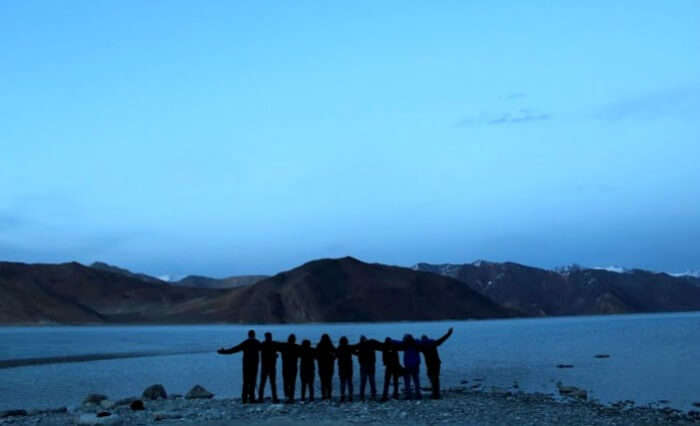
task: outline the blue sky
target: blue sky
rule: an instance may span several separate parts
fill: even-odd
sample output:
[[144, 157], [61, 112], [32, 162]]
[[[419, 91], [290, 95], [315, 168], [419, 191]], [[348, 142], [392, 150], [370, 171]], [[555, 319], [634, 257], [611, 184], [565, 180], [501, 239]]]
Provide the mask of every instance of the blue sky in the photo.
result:
[[575, 263], [593, 266], [614, 264], [668, 271], [700, 268], [700, 54], [700, 2], [546, 2], [388, 1], [323, 2], [47, 1], [2, 2], [0, 10], [0, 259], [31, 262], [104, 261], [157, 275], [273, 273], [319, 257], [352, 255], [368, 261], [407, 265], [419, 262], [468, 262], [476, 259], [507, 260], [547, 267]]

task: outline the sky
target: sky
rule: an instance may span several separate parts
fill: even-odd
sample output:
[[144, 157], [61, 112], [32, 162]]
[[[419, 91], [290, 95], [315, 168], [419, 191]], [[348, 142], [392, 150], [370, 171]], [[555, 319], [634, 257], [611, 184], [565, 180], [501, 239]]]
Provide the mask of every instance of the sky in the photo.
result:
[[618, 265], [673, 272], [700, 269], [700, 2], [690, 1], [551, 2], [489, 1], [208, 1], [28, 1], [0, 2], [0, 260], [30, 262], [103, 261], [154, 275], [203, 274], [213, 276], [278, 272], [316, 258], [351, 255], [366, 261], [402, 265], [420, 262], [463, 263], [483, 259], [552, 267], [575, 263], [590, 266]]

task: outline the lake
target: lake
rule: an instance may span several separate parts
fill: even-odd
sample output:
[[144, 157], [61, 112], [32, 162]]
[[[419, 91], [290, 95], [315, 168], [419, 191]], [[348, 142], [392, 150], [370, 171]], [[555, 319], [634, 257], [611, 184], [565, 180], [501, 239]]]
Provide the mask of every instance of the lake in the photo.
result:
[[[243, 340], [249, 328], [254, 328], [260, 339], [265, 331], [272, 332], [275, 340], [285, 340], [290, 332], [296, 333], [298, 342], [308, 337], [315, 344], [322, 333], [329, 333], [335, 344], [343, 334], [355, 343], [362, 334], [382, 341], [387, 335], [399, 339], [406, 332], [437, 338], [454, 326], [454, 335], [440, 349], [443, 387], [457, 386], [465, 379], [470, 387], [477, 379], [483, 379], [484, 387], [510, 387], [517, 381], [521, 390], [556, 393], [556, 381], [588, 390], [589, 396], [607, 402], [630, 399], [642, 405], [668, 399], [672, 407], [689, 410], [700, 398], [700, 313], [662, 314], [472, 321], [417, 322], [369, 324], [326, 324], [245, 326], [233, 325], [181, 326], [104, 326], [0, 327], [0, 409], [77, 406], [87, 393], [104, 393], [114, 399], [138, 395], [149, 385], [162, 383], [170, 393], [185, 394], [194, 384], [200, 384], [220, 397], [239, 397], [241, 385], [241, 354], [223, 356], [215, 354], [216, 348], [233, 346]], [[378, 353], [377, 386], [382, 389], [383, 367]], [[282, 395], [281, 368], [278, 367], [278, 393]], [[424, 387], [429, 385], [422, 365], [421, 380]], [[571, 364], [574, 368], [558, 369], [557, 364]], [[610, 358], [596, 359], [595, 354], [609, 354]], [[337, 376], [334, 380], [334, 395], [338, 394]], [[356, 364], [355, 379], [359, 379], [359, 369]]]

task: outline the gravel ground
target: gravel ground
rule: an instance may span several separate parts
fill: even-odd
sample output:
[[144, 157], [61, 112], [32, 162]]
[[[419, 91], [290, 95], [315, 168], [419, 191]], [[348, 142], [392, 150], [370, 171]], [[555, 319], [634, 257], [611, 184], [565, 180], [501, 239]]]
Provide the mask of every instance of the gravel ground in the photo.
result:
[[[503, 392], [483, 392], [458, 389], [444, 392], [444, 399], [436, 401], [425, 399], [418, 401], [393, 400], [388, 402], [355, 402], [351, 403], [327, 402], [284, 404], [263, 403], [243, 405], [239, 400], [225, 399], [190, 400], [180, 398], [145, 402], [145, 411], [132, 411], [127, 404], [109, 409], [111, 416], [102, 418], [103, 424], [144, 425], [160, 424], [167, 425], [203, 425], [220, 426], [232, 424], [274, 424], [291, 425], [312, 422], [317, 425], [344, 424], [453, 424], [476, 425], [665, 425], [700, 425], [700, 412], [684, 413], [676, 410], [645, 407], [636, 407], [630, 402], [607, 406], [579, 400], [555, 400], [550, 395]], [[90, 424], [89, 419], [102, 410], [93, 405], [66, 412], [36, 412], [23, 416], [0, 418], [1, 425], [47, 425]], [[79, 423], [81, 417], [87, 423]]]

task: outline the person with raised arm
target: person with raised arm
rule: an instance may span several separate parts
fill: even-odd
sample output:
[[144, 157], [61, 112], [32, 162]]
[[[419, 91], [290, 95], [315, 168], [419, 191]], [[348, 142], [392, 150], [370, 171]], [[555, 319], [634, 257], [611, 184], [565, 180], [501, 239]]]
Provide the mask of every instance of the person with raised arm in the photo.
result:
[[256, 339], [254, 330], [249, 330], [247, 339], [242, 342], [238, 345], [228, 349], [222, 348], [218, 349], [218, 353], [224, 355], [232, 354], [243, 351], [242, 364], [243, 382], [241, 399], [242, 403], [251, 403], [255, 402], [255, 390], [259, 360], [260, 342]]
[[447, 340], [453, 334], [453, 328], [450, 328], [447, 333], [437, 340], [430, 339], [425, 335], [422, 336], [420, 342], [420, 347], [425, 359], [427, 374], [431, 383], [433, 399], [440, 399], [440, 372], [441, 362], [437, 348]]

